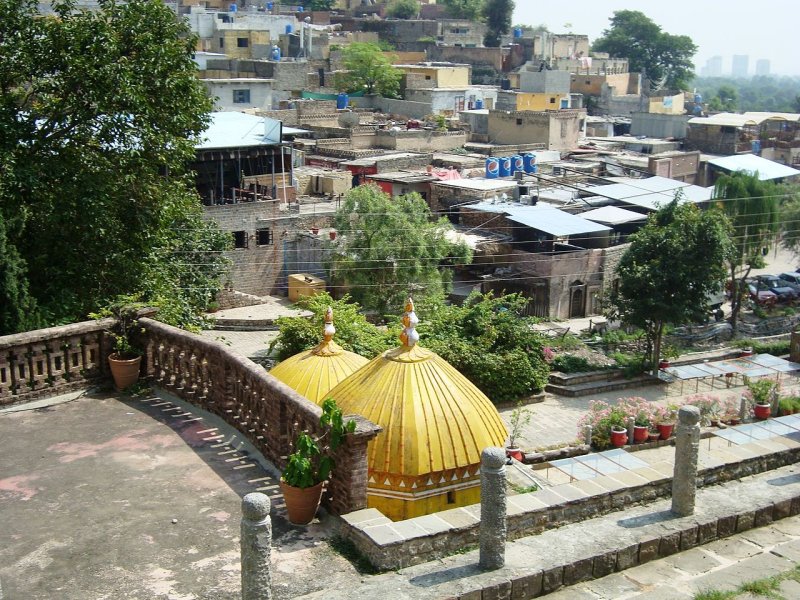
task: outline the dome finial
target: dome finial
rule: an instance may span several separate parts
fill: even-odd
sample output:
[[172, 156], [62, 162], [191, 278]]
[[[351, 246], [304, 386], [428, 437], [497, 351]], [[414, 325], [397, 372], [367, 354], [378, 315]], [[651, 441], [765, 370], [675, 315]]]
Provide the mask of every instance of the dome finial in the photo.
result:
[[327, 342], [331, 342], [336, 331], [336, 330], [333, 324], [333, 312], [332, 307], [329, 306], [326, 311], [324, 321], [323, 333], [324, 341]]
[[414, 306], [412, 298], [410, 296], [405, 303], [405, 312], [403, 316], [402, 321], [404, 328], [400, 335], [400, 341], [404, 346], [413, 347], [419, 340], [419, 335], [416, 331], [415, 328], [419, 321], [414, 311]]

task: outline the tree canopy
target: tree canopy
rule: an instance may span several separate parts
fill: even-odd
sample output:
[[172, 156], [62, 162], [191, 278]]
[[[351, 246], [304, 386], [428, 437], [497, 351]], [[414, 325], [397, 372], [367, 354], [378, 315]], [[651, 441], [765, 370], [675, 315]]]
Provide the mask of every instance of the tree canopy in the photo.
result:
[[420, 6], [418, 0], [392, 0], [388, 6], [387, 12], [388, 16], [400, 19], [410, 19], [415, 17], [419, 14]]
[[386, 97], [397, 97], [399, 91], [402, 74], [400, 70], [392, 66], [391, 61], [386, 57], [378, 44], [367, 42], [357, 42], [342, 48], [343, 60], [343, 66], [348, 72], [340, 77], [337, 85], [349, 92], [363, 90], [370, 94], [376, 93]]
[[140, 295], [142, 300], [169, 305], [164, 314], [176, 316], [175, 323], [191, 321], [218, 289], [225, 262], [217, 251], [225, 248], [226, 238], [214, 227], [203, 221], [194, 183], [186, 168], [194, 153], [194, 138], [205, 129], [211, 102], [195, 75], [194, 42], [187, 25], [159, 0], [100, 1], [98, 11], [77, 11], [73, 2], [53, 2], [54, 15], [40, 16], [35, 0], [0, 0], [0, 161], [0, 334], [82, 318], [119, 295]]
[[373, 185], [361, 185], [348, 192], [341, 207], [334, 216], [334, 225], [341, 234], [335, 243], [328, 267], [334, 284], [347, 286], [353, 298], [366, 308], [376, 310], [382, 315], [393, 313], [409, 294], [420, 299], [443, 294], [452, 279], [450, 268], [441, 268], [449, 263], [462, 265], [471, 263], [471, 253], [465, 244], [450, 241], [446, 234], [453, 229], [445, 217], [433, 222], [426, 201], [416, 193], [392, 198]]
[[489, 47], [499, 47], [501, 43], [501, 37], [509, 32], [511, 28], [511, 20], [515, 5], [514, 0], [485, 0], [483, 7], [483, 14], [487, 27], [486, 33], [484, 37], [484, 46]]
[[332, 9], [336, 3], [336, 0], [306, 0], [304, 5], [308, 10], [315, 11], [328, 11]]
[[800, 112], [800, 77], [778, 76], [756, 76], [748, 78], [716, 77], [701, 77], [693, 81], [693, 85], [702, 96], [712, 102], [723, 88], [735, 90], [736, 94], [736, 106], [734, 110], [746, 111], [780, 112]]
[[723, 84], [718, 89], [715, 96], [710, 99], [708, 104], [710, 110], [717, 111], [736, 112], [738, 107], [738, 93], [735, 87], [727, 84]]
[[483, 19], [483, 10], [484, 0], [439, 0], [438, 4], [443, 5], [446, 9], [448, 16], [455, 18], [473, 21], [479, 21]]
[[688, 89], [688, 85], [694, 76], [694, 67], [692, 59], [698, 49], [690, 37], [683, 35], [672, 35], [664, 31], [641, 11], [621, 10], [615, 12], [610, 19], [611, 27], [605, 30], [602, 36], [595, 41], [592, 47], [593, 51], [609, 53], [613, 57], [629, 59], [630, 72], [644, 72], [650, 80], [653, 89], [668, 89], [679, 90]]
[[649, 362], [654, 370], [660, 357], [661, 341], [666, 324], [676, 325], [705, 320], [709, 296], [720, 291], [725, 275], [725, 262], [731, 251], [728, 222], [718, 210], [701, 211], [691, 203], [679, 204], [678, 198], [649, 217], [646, 226], [630, 237], [631, 243], [618, 265], [619, 286], [611, 298], [612, 314], [625, 322], [643, 329], [647, 333]]
[[732, 283], [731, 314], [731, 324], [736, 332], [739, 312], [748, 293], [746, 280], [752, 269], [762, 268], [766, 264], [763, 257], [775, 241], [779, 226], [778, 222], [780, 190], [776, 184], [768, 181], [760, 181], [757, 176], [744, 173], [720, 176], [715, 185], [714, 195], [723, 211], [729, 217], [733, 230], [733, 249], [729, 256], [728, 267]]
[[800, 257], [800, 184], [796, 183], [788, 183], [781, 186], [781, 191], [786, 195], [781, 205], [780, 214], [781, 238], [781, 242], [784, 247], [792, 251], [796, 256]]

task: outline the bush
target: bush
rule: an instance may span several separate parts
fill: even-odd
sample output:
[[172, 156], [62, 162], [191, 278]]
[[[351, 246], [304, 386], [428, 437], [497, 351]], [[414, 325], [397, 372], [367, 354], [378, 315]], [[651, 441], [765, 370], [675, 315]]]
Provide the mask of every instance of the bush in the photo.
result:
[[779, 356], [790, 353], [790, 340], [761, 341], [750, 339], [741, 339], [734, 342], [734, 346], [741, 348], [752, 348], [753, 352], [757, 354], [764, 353]]
[[593, 363], [587, 358], [568, 354], [560, 354], [555, 357], [551, 364], [553, 369], [565, 373], [575, 373], [600, 370], [605, 370], [613, 368], [605, 365], [601, 365]]
[[645, 358], [643, 353], [630, 353], [614, 352], [609, 356], [615, 361], [617, 365], [623, 369], [623, 373], [626, 378], [631, 378], [641, 374], [646, 368]]
[[589, 424], [592, 428], [592, 446], [598, 450], [603, 450], [611, 447], [610, 434], [612, 426], [627, 428], [627, 416], [621, 406], [617, 405], [612, 405], [603, 401], [591, 401], [589, 407], [589, 412], [582, 417], [578, 423], [578, 435], [582, 440], [584, 427]]

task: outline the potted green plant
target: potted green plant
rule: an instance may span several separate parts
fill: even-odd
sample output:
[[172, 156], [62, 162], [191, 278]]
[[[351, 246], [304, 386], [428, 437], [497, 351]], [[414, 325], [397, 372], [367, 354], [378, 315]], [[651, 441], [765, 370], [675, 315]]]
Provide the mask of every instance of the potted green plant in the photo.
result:
[[779, 400], [779, 411], [782, 416], [793, 414], [796, 404], [796, 399], [792, 397], [786, 397]]
[[763, 379], [756, 381], [747, 381], [748, 391], [753, 403], [753, 410], [755, 417], [762, 420], [767, 419], [771, 416], [771, 400], [777, 389], [776, 383], [767, 379]]
[[520, 461], [524, 458], [523, 453], [517, 444], [518, 440], [523, 439], [522, 431], [530, 422], [533, 416], [533, 412], [529, 409], [523, 406], [522, 401], [518, 401], [516, 408], [512, 411], [510, 419], [510, 431], [506, 451], [506, 455]]
[[112, 351], [107, 358], [115, 387], [119, 391], [125, 390], [138, 382], [143, 352], [135, 343], [133, 338], [138, 325], [138, 317], [141, 309], [146, 307], [134, 296], [123, 296], [107, 307], [96, 313], [89, 314], [93, 318], [117, 317], [117, 323], [113, 330], [106, 331], [112, 340]]
[[280, 484], [286, 505], [289, 521], [295, 524], [305, 525], [312, 521], [320, 504], [324, 486], [334, 466], [334, 460], [331, 455], [343, 442], [347, 434], [355, 431], [356, 423], [353, 419], [344, 423], [342, 412], [333, 399], [329, 398], [323, 401], [320, 423], [324, 430], [323, 434], [315, 438], [302, 431], [298, 436], [295, 445], [295, 450], [288, 458], [287, 465], [282, 474]]
[[674, 404], [670, 404], [665, 407], [658, 407], [656, 415], [657, 419], [656, 426], [661, 440], [668, 440], [672, 435], [677, 416], [678, 407]]

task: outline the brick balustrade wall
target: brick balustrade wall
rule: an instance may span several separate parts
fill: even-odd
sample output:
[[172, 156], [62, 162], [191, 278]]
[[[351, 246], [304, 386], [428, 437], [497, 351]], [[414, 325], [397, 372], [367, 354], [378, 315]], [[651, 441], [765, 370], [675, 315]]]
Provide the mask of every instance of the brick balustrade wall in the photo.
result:
[[[320, 425], [321, 408], [270, 375], [260, 366], [231, 352], [226, 346], [145, 317], [138, 322], [144, 328], [147, 344], [146, 373], [160, 386], [187, 401], [220, 416], [249, 439], [267, 459], [281, 469], [285, 466], [297, 433], [306, 430], [313, 436], [324, 432]], [[334, 455], [335, 465], [326, 495], [326, 503], [336, 513], [341, 514], [366, 507], [367, 475], [366, 444], [379, 433], [381, 428], [356, 415], [357, 430], [346, 437], [346, 442]]]

